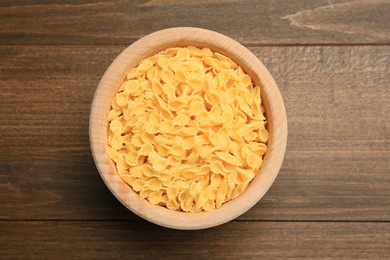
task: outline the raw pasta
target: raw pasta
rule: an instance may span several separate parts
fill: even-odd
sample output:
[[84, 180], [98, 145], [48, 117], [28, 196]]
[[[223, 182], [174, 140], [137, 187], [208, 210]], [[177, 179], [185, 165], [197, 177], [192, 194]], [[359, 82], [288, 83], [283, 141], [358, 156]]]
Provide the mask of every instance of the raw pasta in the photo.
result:
[[268, 132], [266, 128], [266, 120], [261, 102], [259, 86], [254, 86], [250, 77], [234, 62], [230, 58], [206, 48], [201, 49], [192, 46], [185, 48], [170, 48], [140, 62], [138, 66], [130, 70], [111, 103], [111, 109], [108, 115], [109, 126], [108, 139], [108, 155], [115, 162], [119, 176], [142, 198], [153, 204], [164, 206], [172, 210], [190, 212], [210, 211], [239, 196], [244, 192], [262, 165], [262, 158], [267, 150]]

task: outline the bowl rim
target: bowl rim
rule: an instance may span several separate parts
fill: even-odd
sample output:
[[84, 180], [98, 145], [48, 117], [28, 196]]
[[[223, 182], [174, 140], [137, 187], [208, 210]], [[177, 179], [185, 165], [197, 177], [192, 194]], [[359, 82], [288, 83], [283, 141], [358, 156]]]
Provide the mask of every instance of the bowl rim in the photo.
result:
[[[285, 153], [287, 142], [287, 118], [282, 96], [272, 76], [260, 60], [248, 49], [236, 41], [222, 34], [210, 30], [192, 27], [175, 27], [154, 32], [141, 38], [129, 46], [118, 55], [105, 72], [100, 81], [95, 92], [91, 106], [89, 125], [89, 134], [91, 150], [95, 164], [101, 177], [109, 189], [118, 200], [131, 211], [137, 215], [155, 224], [169, 228], [187, 230], [202, 229], [217, 226], [236, 218], [250, 209], [261, 199], [271, 186], [279, 172]], [[114, 94], [130, 68], [135, 66], [142, 60], [153, 55], [162, 50], [172, 47], [185, 47], [190, 45], [201, 47], [206, 47], [232, 58], [246, 73], [250, 75], [255, 84], [261, 87], [262, 100], [266, 109], [267, 126], [270, 136], [268, 143], [268, 149], [262, 167], [243, 194], [236, 198], [224, 204], [218, 209], [208, 212], [190, 213], [173, 211], [161, 206], [153, 205], [138, 196], [131, 187], [124, 183], [116, 172], [115, 166], [106, 153], [107, 143], [107, 118], [109, 106]]]

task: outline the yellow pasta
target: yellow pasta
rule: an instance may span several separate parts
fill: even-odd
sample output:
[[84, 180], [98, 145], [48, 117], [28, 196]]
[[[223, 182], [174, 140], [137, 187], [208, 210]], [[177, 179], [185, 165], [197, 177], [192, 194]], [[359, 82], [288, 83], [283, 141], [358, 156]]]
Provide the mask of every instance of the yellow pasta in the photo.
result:
[[250, 77], [230, 58], [206, 48], [189, 47], [185, 48], [173, 48], [165, 50], [140, 62], [138, 66], [130, 70], [111, 102], [111, 107], [107, 119], [109, 121], [107, 154], [114, 161], [120, 178], [144, 199], [153, 204], [163, 206], [171, 210], [189, 212], [210, 211], [239, 196], [245, 191], [262, 165], [263, 157], [267, 150], [268, 132], [266, 128], [266, 120], [260, 96], [260, 86], [254, 86]]

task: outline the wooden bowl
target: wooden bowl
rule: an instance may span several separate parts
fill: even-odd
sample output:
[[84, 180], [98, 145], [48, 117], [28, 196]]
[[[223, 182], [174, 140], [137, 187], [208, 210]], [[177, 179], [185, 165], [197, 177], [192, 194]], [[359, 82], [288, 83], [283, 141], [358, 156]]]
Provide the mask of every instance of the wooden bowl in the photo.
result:
[[[287, 122], [284, 104], [277, 85], [266, 67], [245, 47], [228, 37], [218, 33], [203, 29], [182, 27], [168, 29], [155, 32], [140, 39], [124, 50], [113, 62], [103, 76], [96, 90], [91, 109], [89, 128], [90, 140], [92, 152], [98, 171], [106, 184], [119, 201], [135, 214], [153, 223], [169, 228], [190, 230], [191, 229], [203, 229], [219, 225], [234, 219], [248, 210], [260, 200], [271, 186], [278, 173], [282, 163], [285, 151], [287, 139]], [[206, 47], [229, 57], [242, 67], [251, 77], [255, 84], [260, 86], [266, 117], [268, 122], [267, 126], [270, 136], [268, 143], [268, 150], [265, 156], [263, 164], [259, 172], [242, 195], [224, 204], [219, 208], [210, 212], [190, 213], [172, 211], [160, 206], [154, 205], [143, 199], [126, 184], [118, 175], [114, 164], [107, 154], [107, 143], [108, 125], [107, 118], [111, 101], [130, 68], [134, 67], [142, 60], [170, 47], [185, 47], [190, 45], [198, 47]]]

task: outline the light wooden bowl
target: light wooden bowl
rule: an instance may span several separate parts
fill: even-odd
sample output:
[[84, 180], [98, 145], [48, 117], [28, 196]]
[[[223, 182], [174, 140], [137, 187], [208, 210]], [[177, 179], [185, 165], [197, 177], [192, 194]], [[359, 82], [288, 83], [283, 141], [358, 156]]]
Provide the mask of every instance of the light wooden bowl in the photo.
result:
[[[219, 225], [229, 221], [244, 213], [258, 202], [269, 189], [277, 175], [282, 163], [286, 147], [287, 137], [287, 122], [285, 110], [282, 98], [276, 83], [267, 69], [249, 50], [237, 42], [226, 36], [212, 31], [196, 28], [181, 27], [158, 31], [142, 38], [131, 45], [117, 57], [104, 74], [97, 88], [92, 104], [90, 117], [89, 130], [92, 153], [98, 170], [105, 183], [118, 200], [130, 210], [139, 216], [153, 223], [166, 227], [178, 229], [203, 229]], [[270, 134], [268, 145], [268, 150], [265, 156], [262, 168], [243, 194], [235, 199], [210, 212], [190, 213], [172, 211], [160, 206], [153, 205], [141, 198], [124, 182], [120, 178], [113, 163], [106, 153], [107, 145], [108, 123], [106, 119], [110, 108], [111, 101], [130, 68], [134, 67], [142, 60], [170, 47], [185, 47], [190, 45], [200, 47], [206, 47], [230, 57], [250, 75], [255, 84], [261, 87], [261, 93], [268, 123], [267, 127]]]

